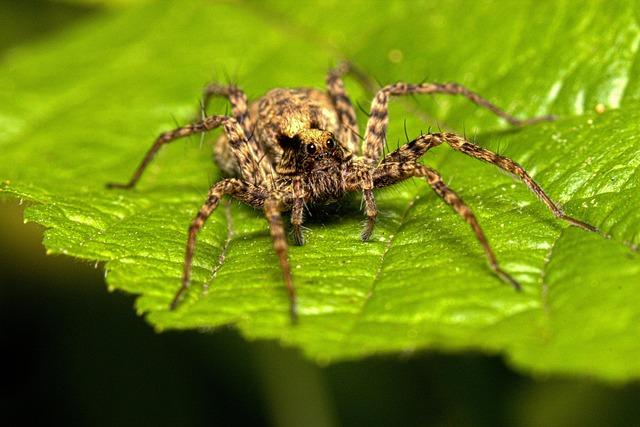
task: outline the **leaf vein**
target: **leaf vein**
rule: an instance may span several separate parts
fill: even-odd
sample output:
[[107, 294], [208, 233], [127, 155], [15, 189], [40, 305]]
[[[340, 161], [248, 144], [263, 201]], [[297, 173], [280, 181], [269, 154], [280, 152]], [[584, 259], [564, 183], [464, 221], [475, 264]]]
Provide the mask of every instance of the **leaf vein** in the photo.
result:
[[386, 256], [392, 247], [396, 237], [406, 223], [409, 213], [421, 196], [416, 194], [409, 202], [402, 215], [396, 228], [395, 233], [391, 235], [383, 251], [379, 261], [379, 265], [371, 284], [370, 289], [350, 329], [345, 335], [345, 340], [348, 340], [357, 326], [358, 323], [364, 315], [367, 306], [375, 293], [375, 291], [377, 284], [380, 279], [385, 261]]

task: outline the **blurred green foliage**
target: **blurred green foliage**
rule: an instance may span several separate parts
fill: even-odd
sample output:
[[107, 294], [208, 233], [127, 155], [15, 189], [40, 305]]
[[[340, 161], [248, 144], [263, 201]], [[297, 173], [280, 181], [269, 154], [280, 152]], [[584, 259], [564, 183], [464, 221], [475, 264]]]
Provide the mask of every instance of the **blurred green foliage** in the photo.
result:
[[[290, 8], [290, 2], [153, 2], [144, 6], [118, 9], [60, 33], [56, 38], [7, 53], [0, 69], [0, 115], [1, 190], [32, 203], [24, 217], [47, 227], [44, 243], [49, 252], [106, 262], [108, 287], [141, 295], [136, 306], [157, 328], [207, 328], [232, 323], [248, 338], [276, 338], [323, 362], [387, 352], [411, 352], [424, 349], [474, 349], [505, 354], [513, 365], [532, 372], [586, 374], [615, 381], [639, 377], [640, 258], [631, 248], [639, 243], [640, 201], [638, 197], [640, 144], [635, 127], [640, 114], [637, 54], [640, 37], [633, 4], [625, 2], [593, 2], [578, 11], [569, 0], [556, 2], [380, 2], [371, 7], [369, 2], [302, 4]], [[524, 187], [490, 167], [442, 148], [427, 157], [474, 209], [504, 266], [525, 285], [523, 294], [514, 293], [492, 275], [470, 230], [418, 180], [379, 194], [380, 218], [373, 243], [361, 244], [357, 238], [362, 217], [356, 200], [310, 218], [307, 246], [291, 249], [290, 257], [300, 295], [301, 325], [291, 329], [279, 270], [262, 215], [242, 206], [232, 205], [234, 236], [222, 268], [211, 278], [229, 228], [222, 208], [213, 216], [199, 239], [194, 286], [178, 312], [167, 312], [167, 306], [179, 283], [186, 230], [210, 183], [220, 178], [207, 148], [199, 146], [197, 137], [165, 148], [134, 192], [105, 191], [104, 182], [127, 179], [157, 133], [173, 126], [172, 115], [183, 123], [193, 118], [201, 86], [212, 77], [222, 81], [228, 72], [253, 98], [277, 86], [321, 85], [326, 68], [345, 56], [381, 81], [460, 81], [521, 117], [547, 113], [559, 114], [559, 121], [516, 131], [508, 129], [493, 116], [454, 98], [401, 100], [393, 106], [389, 148], [404, 139], [403, 120], [411, 137], [433, 125], [464, 131], [479, 143], [519, 161], [568, 212], [611, 233], [610, 241], [557, 223]], [[363, 90], [349, 83], [349, 90], [360, 103], [368, 102]], [[607, 110], [603, 115], [594, 111], [599, 103]], [[209, 110], [224, 111], [221, 101]]]

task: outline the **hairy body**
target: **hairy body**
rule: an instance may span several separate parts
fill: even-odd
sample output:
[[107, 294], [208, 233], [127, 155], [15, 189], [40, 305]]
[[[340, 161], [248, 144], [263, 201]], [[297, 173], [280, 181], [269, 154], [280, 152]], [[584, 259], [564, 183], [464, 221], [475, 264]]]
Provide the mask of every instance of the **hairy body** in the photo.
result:
[[230, 177], [217, 182], [210, 188], [206, 200], [189, 226], [182, 283], [169, 307], [175, 308], [189, 285], [197, 235], [224, 195], [228, 195], [263, 211], [269, 224], [274, 249], [278, 257], [290, 303], [290, 315], [293, 322], [298, 321], [297, 297], [287, 256], [287, 240], [281, 213], [290, 211], [294, 240], [297, 245], [305, 244], [302, 229], [305, 206], [331, 203], [354, 191], [362, 192], [364, 211], [367, 220], [360, 237], [365, 242], [373, 233], [377, 212], [373, 189], [388, 186], [412, 177], [424, 178], [434, 191], [469, 224], [485, 252], [489, 266], [499, 278], [519, 290], [519, 283], [501, 268], [474, 214], [456, 193], [445, 185], [438, 172], [418, 161], [431, 148], [443, 144], [472, 157], [492, 164], [519, 177], [558, 218], [589, 231], [598, 231], [595, 227], [565, 214], [517, 163], [470, 142], [455, 133], [443, 132], [421, 135], [381, 159], [386, 138], [389, 98], [393, 96], [440, 93], [463, 96], [515, 125], [524, 125], [551, 119], [547, 116], [525, 120], [517, 119], [475, 93], [455, 83], [442, 84], [432, 83], [412, 84], [400, 82], [380, 88], [374, 97], [362, 144], [359, 140], [359, 131], [354, 109], [344, 89], [342, 76], [352, 70], [349, 64], [343, 63], [327, 75], [327, 91], [306, 88], [290, 89], [274, 89], [250, 104], [242, 91], [234, 86], [209, 85], [204, 92], [205, 107], [212, 96], [227, 97], [232, 107], [232, 116], [212, 115], [160, 135], [127, 184], [107, 184], [111, 188], [133, 188], [161, 146], [182, 137], [223, 127], [224, 132], [217, 140], [215, 150], [217, 162], [223, 172]]

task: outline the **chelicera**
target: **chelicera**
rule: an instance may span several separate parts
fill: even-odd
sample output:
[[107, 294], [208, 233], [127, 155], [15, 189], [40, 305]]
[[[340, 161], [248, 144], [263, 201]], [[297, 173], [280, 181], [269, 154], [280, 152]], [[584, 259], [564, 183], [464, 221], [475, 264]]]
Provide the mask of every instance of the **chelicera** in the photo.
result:
[[512, 125], [521, 126], [551, 119], [547, 116], [524, 120], [517, 119], [467, 88], [455, 83], [440, 84], [430, 83], [412, 84], [401, 82], [382, 87], [373, 99], [362, 143], [354, 109], [345, 91], [342, 76], [355, 70], [346, 62], [327, 73], [327, 91], [307, 88], [273, 89], [256, 101], [248, 103], [244, 92], [235, 86], [209, 85], [204, 90], [204, 107], [214, 95], [227, 98], [232, 108], [232, 115], [208, 115], [196, 122], [160, 134], [127, 184], [107, 184], [111, 188], [133, 188], [161, 146], [183, 137], [206, 132], [222, 127], [224, 132], [217, 141], [215, 148], [217, 164], [228, 177], [213, 185], [188, 230], [182, 283], [170, 305], [173, 310], [189, 287], [192, 264], [197, 236], [207, 219], [218, 206], [222, 197], [227, 195], [263, 211], [268, 222], [274, 249], [278, 257], [289, 299], [291, 320], [295, 322], [298, 316], [298, 303], [287, 252], [288, 246], [282, 214], [289, 211], [295, 245], [304, 245], [303, 224], [305, 208], [335, 202], [349, 192], [362, 192], [366, 223], [359, 237], [366, 242], [373, 232], [377, 214], [373, 190], [415, 177], [424, 178], [431, 188], [469, 224], [485, 252], [489, 266], [500, 279], [520, 291], [520, 284], [500, 266], [474, 214], [458, 195], [446, 185], [437, 171], [419, 162], [420, 158], [432, 148], [444, 143], [459, 152], [494, 165], [518, 177], [550, 210], [557, 218], [589, 231], [598, 231], [595, 227], [565, 214], [519, 164], [510, 159], [483, 148], [454, 133], [442, 132], [423, 134], [383, 157], [388, 119], [388, 102], [391, 97], [418, 94], [437, 94], [460, 95], [500, 116]]

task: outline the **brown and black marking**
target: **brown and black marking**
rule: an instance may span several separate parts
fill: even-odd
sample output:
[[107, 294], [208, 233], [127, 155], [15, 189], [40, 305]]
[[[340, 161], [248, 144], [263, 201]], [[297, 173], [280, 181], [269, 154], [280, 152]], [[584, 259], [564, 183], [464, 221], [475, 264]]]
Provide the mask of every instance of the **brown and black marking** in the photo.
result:
[[234, 86], [209, 85], [204, 89], [203, 110], [213, 96], [227, 97], [232, 107], [232, 116], [214, 115], [162, 134], [158, 137], [128, 182], [124, 184], [107, 184], [111, 188], [133, 188], [161, 146], [183, 137], [207, 132], [222, 126], [225, 132], [218, 138], [215, 149], [217, 163], [224, 173], [231, 177], [213, 184], [203, 205], [189, 227], [182, 283], [170, 305], [174, 310], [189, 286], [197, 235], [222, 198], [227, 195], [263, 211], [267, 220], [289, 298], [290, 314], [293, 323], [298, 319], [298, 303], [291, 270], [287, 256], [288, 247], [282, 213], [289, 210], [295, 244], [304, 245], [302, 226], [306, 207], [335, 202], [349, 192], [362, 192], [364, 210], [367, 220], [360, 239], [368, 241], [374, 229], [377, 211], [373, 190], [415, 177], [424, 178], [431, 187], [472, 229], [484, 250], [490, 267], [500, 279], [519, 290], [519, 283], [501, 268], [473, 212], [454, 191], [447, 187], [437, 171], [420, 163], [420, 158], [430, 149], [444, 143], [459, 152], [494, 165], [520, 178], [557, 218], [589, 231], [598, 231], [595, 227], [565, 214], [546, 194], [521, 166], [512, 160], [483, 148], [454, 133], [443, 132], [421, 135], [381, 159], [387, 131], [389, 97], [396, 96], [438, 93], [463, 96], [516, 126], [531, 124], [552, 118], [548, 115], [521, 121], [477, 94], [456, 83], [439, 84], [433, 83], [412, 84], [400, 82], [380, 88], [373, 99], [362, 148], [358, 142], [359, 132], [354, 109], [344, 88], [342, 77], [348, 73], [359, 74], [349, 64], [343, 63], [327, 74], [327, 91], [305, 88], [272, 90], [256, 101], [248, 103], [244, 92]]

